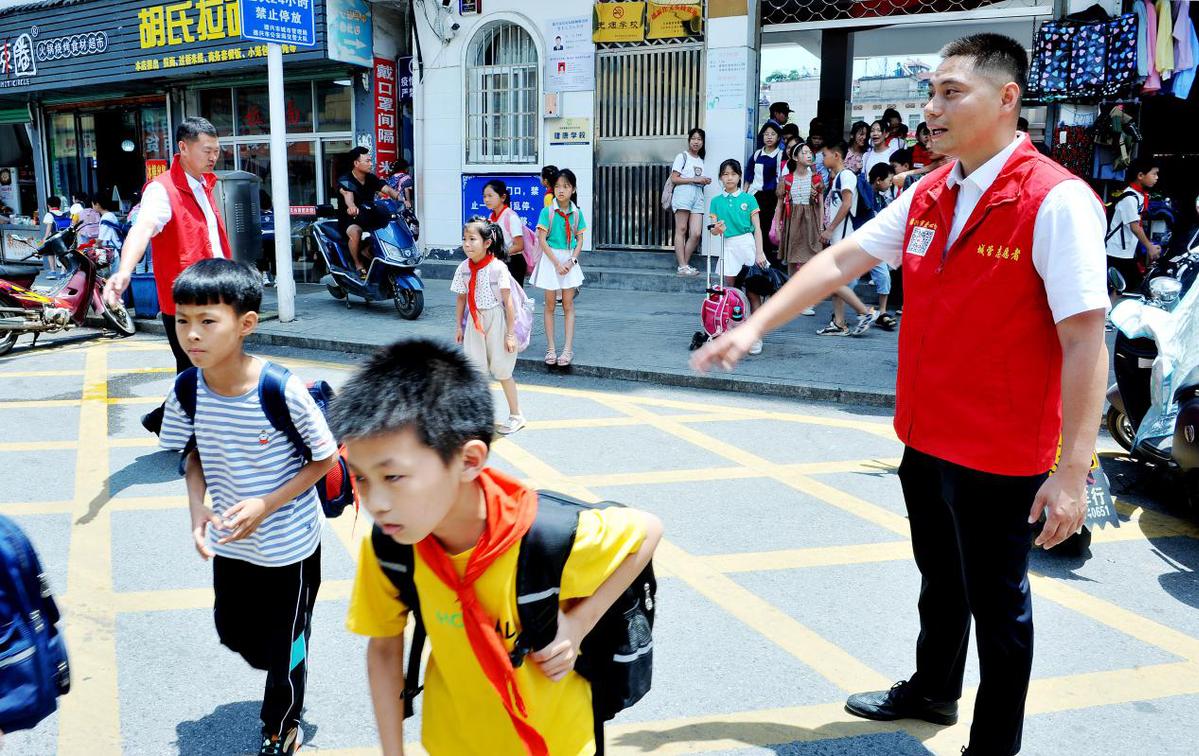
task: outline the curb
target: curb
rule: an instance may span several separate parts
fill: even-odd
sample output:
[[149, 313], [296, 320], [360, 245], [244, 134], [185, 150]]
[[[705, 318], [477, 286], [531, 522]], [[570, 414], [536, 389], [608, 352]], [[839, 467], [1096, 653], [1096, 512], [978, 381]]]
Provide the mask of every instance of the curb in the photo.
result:
[[[821, 385], [780, 383], [757, 379], [624, 368], [576, 363], [570, 367], [570, 374], [578, 376], [640, 382], [682, 388], [730, 391], [765, 396], [889, 408], [895, 406], [895, 395], [887, 392], [843, 389]], [[275, 346], [369, 355], [384, 345], [264, 332], [251, 333], [246, 343], [268, 346]], [[517, 357], [517, 369], [524, 374], [554, 375], [540, 359]], [[137, 320], [139, 332], [165, 335], [165, 329], [160, 320]], [[276, 319], [277, 315], [268, 312], [262, 320]]]

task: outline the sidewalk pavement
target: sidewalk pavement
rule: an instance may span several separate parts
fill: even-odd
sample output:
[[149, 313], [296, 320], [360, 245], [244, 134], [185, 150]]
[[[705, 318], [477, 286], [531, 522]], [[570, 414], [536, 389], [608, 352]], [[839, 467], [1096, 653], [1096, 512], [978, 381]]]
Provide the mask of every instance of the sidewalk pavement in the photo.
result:
[[[573, 374], [640, 381], [683, 387], [704, 388], [889, 407], [894, 405], [898, 334], [874, 327], [860, 337], [817, 336], [815, 332], [830, 320], [831, 302], [817, 306], [817, 317], [802, 317], [765, 338], [763, 354], [745, 359], [733, 373], [696, 374], [688, 365], [691, 336], [699, 329], [700, 295], [625, 291], [584, 287], [576, 301], [577, 318]], [[276, 289], [268, 287], [262, 311], [267, 315], [250, 342], [255, 343], [366, 354], [403, 337], [422, 337], [452, 340], [455, 299], [447, 281], [426, 279], [425, 310], [417, 321], [400, 320], [390, 300], [367, 304], [353, 297], [349, 309], [317, 284], [297, 284], [296, 320], [285, 324], [276, 320]], [[546, 342], [542, 323], [543, 297], [541, 290], [527, 290], [536, 303], [532, 341], [518, 361], [518, 372], [550, 370], [543, 364]], [[139, 331], [163, 333], [159, 320], [138, 320]], [[561, 310], [556, 319], [559, 351], [563, 347]]]

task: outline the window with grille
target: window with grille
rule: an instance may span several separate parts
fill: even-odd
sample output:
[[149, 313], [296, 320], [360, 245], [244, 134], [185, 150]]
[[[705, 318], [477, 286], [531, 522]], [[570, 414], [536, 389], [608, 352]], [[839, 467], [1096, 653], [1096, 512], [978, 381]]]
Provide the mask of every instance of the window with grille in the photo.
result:
[[998, 10], [1034, 7], [1045, 4], [1047, 0], [764, 0], [762, 7], [762, 24], [773, 25], [878, 18], [933, 13], [956, 12], [987, 8]]
[[530, 35], [518, 25], [503, 21], [490, 24], [477, 34], [468, 53], [466, 70], [467, 108], [466, 161], [471, 164], [534, 164], [538, 162], [539, 87], [538, 80], [539, 62], [537, 50]]

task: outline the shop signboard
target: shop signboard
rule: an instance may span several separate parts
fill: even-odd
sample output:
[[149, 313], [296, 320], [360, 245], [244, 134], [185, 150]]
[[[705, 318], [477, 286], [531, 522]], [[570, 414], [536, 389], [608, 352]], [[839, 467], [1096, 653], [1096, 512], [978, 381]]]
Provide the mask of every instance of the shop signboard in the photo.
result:
[[546, 60], [546, 91], [558, 93], [569, 91], [591, 91], [595, 89], [595, 47], [589, 35], [592, 25], [588, 16], [570, 18], [550, 19], [546, 27], [546, 46], [549, 50]]
[[370, 68], [373, 61], [373, 45], [372, 12], [369, 0], [326, 0], [326, 18], [329, 59]]
[[496, 174], [463, 174], [462, 179], [462, 202], [463, 224], [471, 217], [480, 215], [485, 216], [490, 212], [483, 203], [482, 195], [485, 184], [489, 181], [497, 179], [505, 182], [510, 194], [510, 208], [517, 213], [530, 228], [536, 228], [544, 203], [543, 199], [544, 191], [541, 185], [539, 174], [500, 175]]
[[702, 35], [703, 25], [703, 14], [702, 3], [684, 3], [656, 2], [649, 0], [647, 17], [648, 23], [647, 39], [685, 38], [697, 38]]
[[21, 215], [20, 195], [18, 181], [18, 167], [0, 167], [0, 205], [10, 208], [12, 215]]
[[645, 2], [597, 2], [593, 7], [593, 42], [598, 43], [643, 42], [645, 37]]
[[[256, 7], [271, 5], [268, 0], [86, 0], [72, 3], [25, 6], [0, 17], [0, 94], [58, 89], [85, 89], [90, 86], [146, 79], [265, 67], [266, 44], [243, 38], [241, 2], [255, 2]], [[284, 46], [284, 52], [297, 61], [325, 60], [325, 4], [319, 0], [274, 0], [277, 17], [289, 1], [297, 12], [301, 12], [300, 3], [308, 2], [307, 12], [314, 15], [314, 45], [307, 49], [292, 41]], [[293, 8], [287, 7], [289, 22]]]
[[165, 159], [147, 159], [145, 162], [145, 173], [146, 183], [148, 183], [158, 176], [168, 171], [168, 161]]
[[413, 67], [414, 58], [411, 56], [402, 56], [397, 59], [397, 72], [398, 76], [397, 89], [397, 93], [398, 101], [402, 104], [411, 104], [413, 101], [413, 89], [415, 77]]
[[375, 57], [373, 66], [375, 143], [374, 155], [376, 174], [389, 175], [391, 165], [398, 157], [397, 118], [397, 66], [394, 60], [382, 57]]
[[317, 44], [315, 20], [315, 11], [312, 0], [240, 0], [241, 20], [241, 35], [246, 39], [261, 42], [312, 47]]

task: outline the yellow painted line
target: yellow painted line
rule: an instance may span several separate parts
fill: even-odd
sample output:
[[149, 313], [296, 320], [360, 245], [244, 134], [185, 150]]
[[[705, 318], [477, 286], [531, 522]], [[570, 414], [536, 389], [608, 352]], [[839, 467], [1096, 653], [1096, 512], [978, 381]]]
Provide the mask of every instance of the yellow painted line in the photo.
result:
[[153, 367], [131, 368], [110, 368], [109, 375], [134, 374], [175, 374], [175, 368], [173, 367]]
[[0, 370], [0, 378], [32, 378], [81, 376], [84, 374], [82, 370], [54, 370], [32, 371], [6, 371]]
[[62, 407], [78, 407], [81, 400], [75, 399], [73, 400], [22, 400], [0, 401], [0, 410], [9, 409], [32, 409]]
[[162, 403], [164, 397], [156, 396], [151, 397], [132, 397], [110, 398], [106, 400], [107, 404], [112, 405], [157, 405]]
[[171, 351], [169, 344], [163, 335], [159, 341], [149, 341], [128, 343], [112, 347], [110, 351], [119, 352], [163, 351]]
[[0, 503], [0, 514], [8, 516], [18, 516], [48, 514], [67, 514], [75, 511], [75, 504], [74, 500], [58, 501], [22, 502]]
[[698, 557], [708, 567], [722, 574], [796, 569], [911, 560], [913, 555], [910, 541], [893, 541], [873, 544], [821, 547], [748, 553], [737, 553]]
[[[889, 686], [891, 682], [838, 647], [804, 626], [771, 604], [705, 564], [703, 560], [693, 556], [664, 539], [655, 554], [655, 563], [787, 652], [844, 690], [870, 689]], [[589, 489], [562, 477], [553, 467], [520, 447], [515, 440], [508, 438], [495, 446], [496, 453], [534, 480], [557, 480], [569, 484], [563, 492], [591, 501], [598, 499]]]
[[107, 348], [96, 344], [86, 351], [83, 398], [80, 415], [79, 444], [75, 473], [75, 508], [67, 562], [67, 595], [63, 600], [65, 616], [71, 617], [65, 628], [72, 664], [72, 692], [60, 700], [58, 753], [121, 754], [121, 746], [114, 609], [110, 601], [112, 580], [110, 511], [102, 506], [85, 524], [80, 523], [94, 497], [107, 498], [108, 460], [107, 433]]
[[[211, 608], [213, 604], [214, 592], [211, 586], [201, 588], [116, 592], [112, 593], [108, 599], [115, 612], [123, 613], [142, 612], [177, 611]], [[350, 595], [352, 580], [322, 580], [317, 598], [318, 602], [347, 600]]]
[[611, 417], [609, 418], [587, 418], [548, 420], [529, 420], [525, 430], [552, 430], [573, 429], [627, 427], [642, 424], [633, 418], [623, 417]]
[[1036, 574], [1029, 574], [1035, 597], [1050, 600], [1062, 606], [1143, 642], [1185, 659], [1199, 663], [1199, 640], [1107, 601], [1068, 585], [1063, 581], [1049, 578]]
[[1115, 503], [1118, 512], [1127, 516], [1134, 522], [1138, 523], [1144, 529], [1151, 529], [1155, 536], [1167, 535], [1184, 536], [1195, 538], [1199, 538], [1199, 524], [1155, 510], [1129, 504], [1116, 498]]
[[26, 442], [0, 442], [0, 452], [25, 452], [44, 451], [69, 450], [77, 448], [77, 442], [73, 441], [28, 441]]
[[743, 467], [714, 467], [708, 468], [585, 475], [567, 476], [574, 484], [586, 487], [639, 486], [666, 484], [680, 484], [745, 479], [763, 476], [757, 471]]
[[801, 492], [808, 494], [842, 510], [878, 526], [905, 537], [910, 535], [910, 529], [907, 518], [812, 478], [784, 473], [774, 476], [778, 480]]

